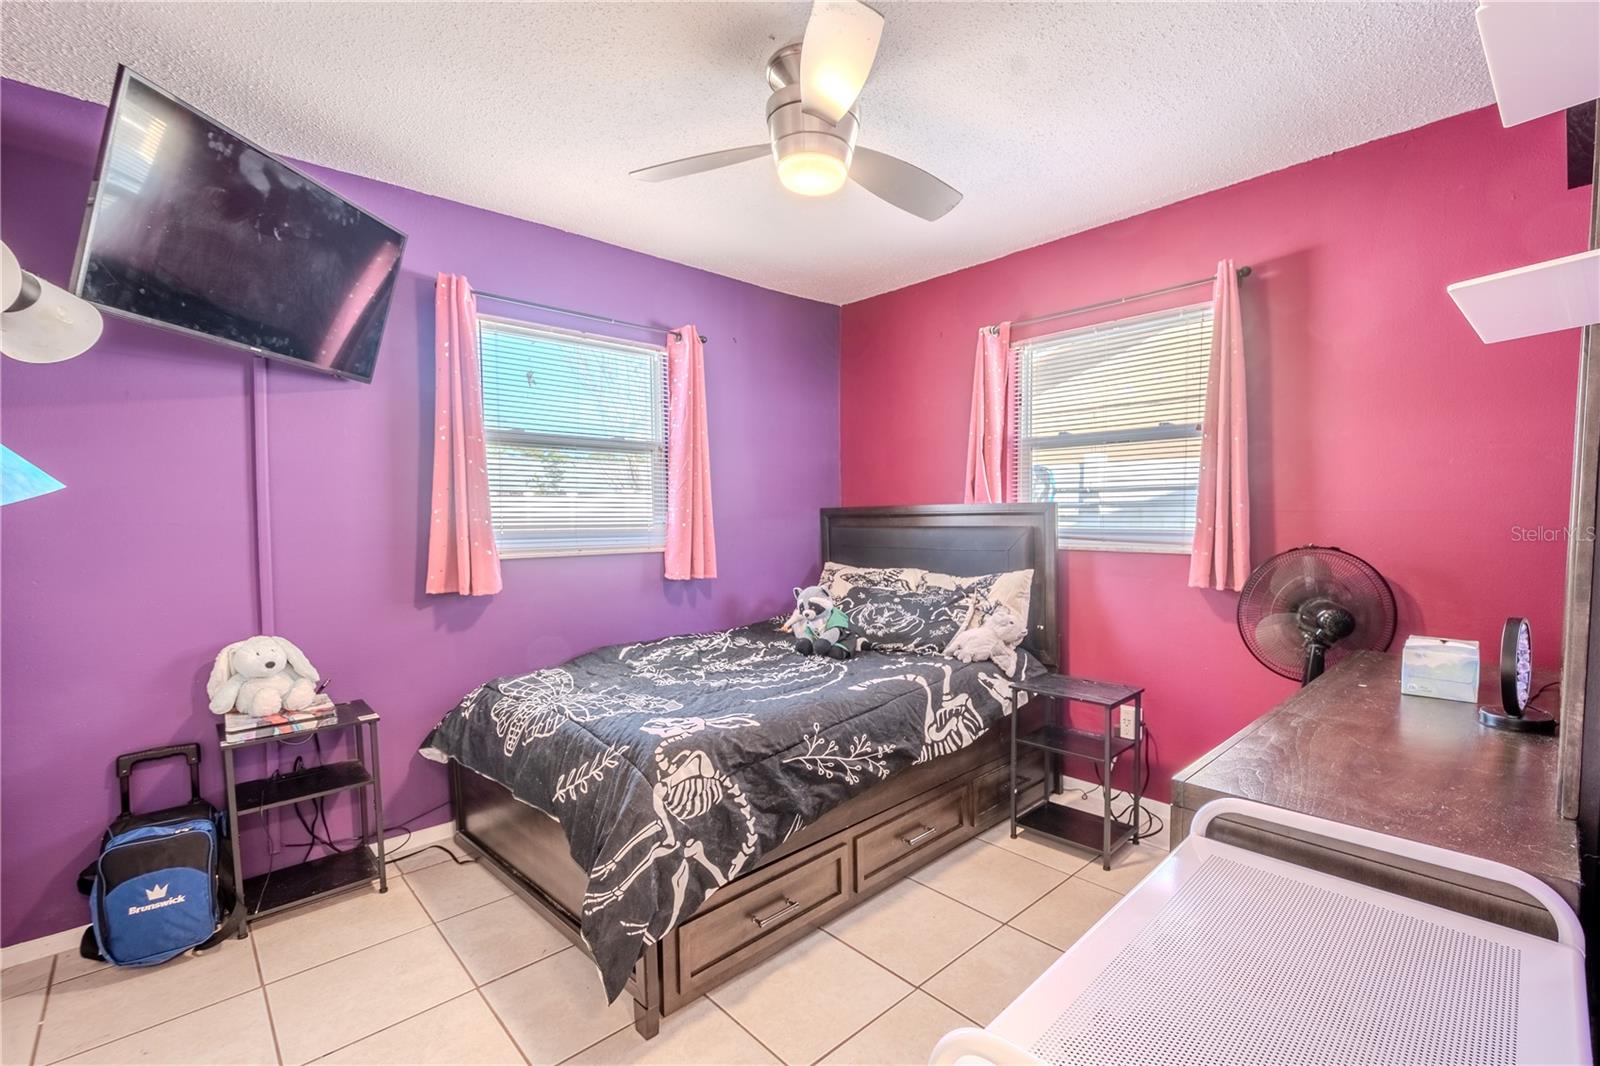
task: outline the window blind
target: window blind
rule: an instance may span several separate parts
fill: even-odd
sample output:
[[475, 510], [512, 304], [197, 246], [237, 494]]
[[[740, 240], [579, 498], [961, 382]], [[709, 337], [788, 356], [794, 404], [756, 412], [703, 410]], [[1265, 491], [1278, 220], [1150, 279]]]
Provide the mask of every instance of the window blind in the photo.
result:
[[1014, 345], [1019, 383], [1017, 499], [1057, 503], [1060, 545], [1184, 551], [1192, 546], [1198, 487], [1201, 437], [1212, 336], [1212, 312], [1208, 303], [1156, 313], [1037, 338]]
[[490, 504], [497, 545], [503, 556], [664, 550], [666, 481], [666, 361], [663, 349], [480, 316], [478, 320]]

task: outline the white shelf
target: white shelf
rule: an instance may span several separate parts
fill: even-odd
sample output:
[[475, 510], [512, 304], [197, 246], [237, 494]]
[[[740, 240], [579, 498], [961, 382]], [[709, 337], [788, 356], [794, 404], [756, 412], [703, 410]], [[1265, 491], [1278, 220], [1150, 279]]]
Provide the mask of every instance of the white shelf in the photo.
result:
[[1504, 126], [1510, 126], [1600, 98], [1600, 0], [1484, 0], [1475, 13], [1486, 60]]
[[1600, 323], [1600, 248], [1449, 285], [1447, 291], [1485, 344]]

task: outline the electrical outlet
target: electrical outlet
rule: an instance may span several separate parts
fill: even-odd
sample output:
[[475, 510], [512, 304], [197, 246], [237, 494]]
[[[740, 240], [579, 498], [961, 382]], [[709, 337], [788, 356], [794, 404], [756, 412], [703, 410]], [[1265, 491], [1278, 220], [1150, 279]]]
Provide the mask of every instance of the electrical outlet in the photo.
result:
[[1131, 740], [1135, 739], [1135, 719], [1134, 708], [1130, 706], [1123, 706], [1120, 712], [1120, 727], [1119, 731], [1122, 738]]

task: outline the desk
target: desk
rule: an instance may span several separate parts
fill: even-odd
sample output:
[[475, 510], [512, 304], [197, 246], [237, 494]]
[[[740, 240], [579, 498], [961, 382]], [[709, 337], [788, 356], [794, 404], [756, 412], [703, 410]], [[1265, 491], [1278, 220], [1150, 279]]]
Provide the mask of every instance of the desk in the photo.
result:
[[[1359, 651], [1178, 773], [1173, 780], [1173, 846], [1186, 837], [1194, 811], [1210, 800], [1231, 795], [1500, 862], [1532, 874], [1558, 891], [1576, 911], [1580, 880], [1576, 823], [1557, 814], [1559, 738], [1502, 732], [1479, 726], [1475, 705], [1400, 694], [1399, 655]], [[1492, 677], [1480, 692], [1485, 703], [1499, 703]]]

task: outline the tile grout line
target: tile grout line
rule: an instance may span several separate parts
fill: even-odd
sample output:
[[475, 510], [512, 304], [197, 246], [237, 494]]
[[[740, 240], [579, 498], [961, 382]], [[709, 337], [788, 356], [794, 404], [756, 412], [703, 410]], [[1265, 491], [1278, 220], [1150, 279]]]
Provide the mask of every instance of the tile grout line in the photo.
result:
[[486, 985], [495, 983], [507, 977], [520, 973], [533, 966], [551, 959], [567, 951], [577, 949], [578, 945], [569, 943], [553, 952], [528, 962], [523, 963], [480, 984], [474, 979], [475, 987], [482, 987]]
[[813, 1063], [818, 1062], [830, 1055], [914, 994], [920, 990], [920, 985], [907, 980], [881, 963], [822, 926], [819, 930], [872, 964], [908, 986], [908, 991], [816, 1059]]
[[44, 995], [41, 1003], [39, 1015], [36, 1021], [28, 1059], [29, 1066], [33, 1066], [37, 1058], [39, 1046], [41, 1040], [57, 965], [57, 956], [53, 954], [50, 958], [50, 964], [44, 988]]
[[[980, 946], [996, 934], [1003, 928], [1010, 928], [1006, 923], [1002, 923], [978, 941], [952, 959], [937, 970], [917, 987], [937, 1000], [938, 996], [927, 989], [927, 985], [933, 981], [940, 975]], [[943, 999], [938, 1001], [944, 1003]]]
[[495, 1020], [515, 1051], [522, 1057], [525, 1063], [531, 1063], [531, 1059], [518, 1042], [492, 1004], [484, 993], [482, 986], [475, 983], [473, 990], [488, 1011]]
[[[1052, 885], [1041, 894], [1029, 900], [1025, 905], [1009, 918], [1004, 919], [998, 918], [929, 884], [916, 879], [914, 875], [907, 875], [909, 879], [914, 880], [920, 885], [993, 921], [997, 921], [1004, 925], [1030, 908], [1071, 879], [1071, 875], [1063, 876], [1061, 880]], [[1059, 875], [1060, 870], [1034, 863]]]
[[[75, 1050], [65, 1057], [75, 1057], [130, 1037], [135, 1036], [217, 1005], [249, 994], [249, 989], [230, 995], [108, 1039], [88, 1047]], [[45, 1023], [45, 1014], [55, 983], [53, 979], [57, 963], [52, 957], [51, 984], [47, 986], [45, 1002], [42, 1006], [31, 1062], [39, 1066], [51, 1066], [37, 1063], [38, 1047], [41, 1042]], [[62, 986], [96, 973], [112, 971], [117, 968], [108, 964], [88, 973], [79, 975], [61, 982]], [[182, 958], [194, 958], [199, 956], [187, 954]], [[65, 1059], [54, 1059], [50, 1063], [61, 1062]]]
[[596, 1047], [615, 1036], [626, 1031], [632, 1027], [632, 1023], [627, 1023], [612, 1032], [601, 1037], [590, 1044], [580, 1048], [557, 1062], [556, 1066], [562, 1066]]
[[[402, 931], [372, 942], [363, 946], [323, 960], [294, 971], [277, 976], [270, 982], [266, 982], [262, 971], [262, 986], [264, 990], [270, 983], [277, 983], [304, 974], [328, 964], [346, 959], [370, 948], [379, 946], [426, 928], [433, 921], [418, 899], [418, 904], [425, 916], [429, 918], [429, 922]], [[359, 898], [352, 893], [344, 899]], [[249, 939], [254, 940], [254, 934]]]
[[100, 1042], [91, 1046], [75, 1050], [62, 1058], [54, 1059], [48, 1064], [37, 1064], [37, 1066], [51, 1066], [85, 1054], [125, 1039], [140, 1035], [159, 1027], [191, 1016], [207, 1009], [247, 996], [253, 991], [261, 991], [259, 986], [255, 989], [246, 989], [154, 1023]]
[[[878, 968], [883, 970], [896, 979], [915, 988], [917, 986], [869, 955], [830, 931], [824, 926], [818, 926], [817, 931], [824, 933], [837, 942], [868, 961]], [[796, 940], [796, 944], [801, 942]]]
[[1065, 952], [1061, 949], [1050, 943], [1013, 925], [1007, 921], [1001, 923], [977, 942], [951, 960], [916, 987], [941, 1004], [976, 1025], [982, 1027], [976, 1020], [939, 997], [937, 993], [927, 987], [935, 979], [979, 947], [989, 939], [999, 933], [1001, 929], [1008, 929], [1053, 951]]
[[[472, 991], [477, 994], [480, 1000], [488, 1010], [517, 1053], [522, 1057], [525, 1063], [531, 1063], [531, 1058], [509, 1029], [504, 1020], [494, 1008], [483, 991], [483, 987], [471, 970], [466, 964], [450, 939], [440, 925], [440, 920], [433, 918], [431, 912], [423, 905], [424, 912], [428, 914], [435, 930], [447, 948], [456, 959], [472, 986]], [[533, 962], [528, 963], [527, 966], [533, 965], [545, 958], [551, 958], [567, 949], [564, 948]], [[460, 912], [464, 914], [481, 908], [472, 908], [467, 911]], [[510, 974], [504, 974], [492, 980], [497, 980]], [[508, 897], [500, 897], [490, 903], [497, 903], [502, 898]], [[519, 966], [518, 970], [527, 968]], [[479, 907], [491, 905], [487, 903]], [[451, 918], [456, 917], [459, 915], [452, 915]], [[568, 945], [569, 948], [574, 945]]]
[[784, 1059], [742, 1023], [729, 1011], [707, 993], [704, 997], [717, 1010], [729, 1019], [737, 1028], [748, 1036], [778, 1063], [784, 1063]]
[[847, 1043], [886, 1015], [901, 1003], [913, 996], [919, 991], [918, 987], [913, 985], [906, 992], [887, 1007], [848, 1035], [841, 1041], [807, 1064], [793, 1064], [793, 1066], [813, 1066], [837, 1051]]
[[245, 928], [258, 979], [258, 986], [266, 1013], [269, 1026], [269, 1032], [279, 1066], [283, 1066], [283, 1055], [276, 1031], [275, 1022], [271, 1006], [255, 936], [248, 931], [248, 922], [246, 921]]
[[[423, 1011], [398, 1020], [363, 1036], [325, 1052], [310, 1061], [306, 1066], [325, 1061], [329, 1057], [354, 1046], [374, 1036], [379, 1035], [416, 1018], [427, 1011]], [[478, 990], [476, 988], [451, 997], [427, 1009], [431, 1010], [470, 996]]]
[[[422, 904], [424, 912], [435, 925], [478, 911], [489, 906], [499, 903], [508, 898], [519, 898], [512, 892], [508, 891], [506, 894], [443, 917], [435, 918], [426, 906]], [[418, 900], [421, 905], [420, 896]]]
[[[410, 885], [404, 879], [404, 871], [397, 871], [400, 879], [410, 893], [427, 920], [424, 924], [415, 927], [370, 943], [356, 949], [282, 976], [275, 978], [273, 984], [309, 973], [324, 966], [350, 958], [367, 950], [381, 946], [431, 927], [435, 930], [455, 956], [454, 950], [450, 947], [449, 940], [438, 927], [437, 923]], [[324, 1052], [311, 1061], [317, 1061], [370, 1037], [411, 1019], [442, 1004], [436, 1003], [424, 1009], [349, 1042]], [[258, 975], [261, 979], [261, 990], [268, 1005], [269, 1023], [272, 1022], [270, 999], [267, 993], [269, 983], [264, 980], [264, 972], [260, 968], [259, 953], [256, 956]], [[348, 893], [331, 902], [336, 905], [359, 897], [354, 893]], [[467, 977], [473, 984], [473, 991], [477, 988], [476, 983], [468, 972]], [[465, 972], [465, 966], [460, 961], [459, 956], [454, 957]], [[273, 1029], [274, 1043], [277, 1048], [275, 1023]], [[461, 997], [454, 996], [442, 1002], [449, 1002]], [[280, 1065], [282, 1061], [281, 1047], [278, 1050]], [[255, 937], [250, 938], [254, 944]], [[469, 994], [464, 991], [461, 996]]]
[[[427, 920], [425, 924], [388, 938], [375, 942], [364, 947], [326, 961], [333, 962], [392, 941], [402, 936], [409, 935], [431, 926], [438, 935], [464, 972], [472, 986], [471, 990], [446, 999], [371, 1032], [321, 1054], [314, 1061], [320, 1061], [329, 1056], [414, 1019], [430, 1010], [476, 993], [513, 1046], [526, 1063], [530, 1061], [520, 1045], [506, 1027], [504, 1022], [482, 992], [482, 987], [463, 961], [448, 937], [440, 926], [440, 921], [446, 921], [497, 902], [508, 897], [502, 897], [451, 915], [442, 919], [435, 917], [407, 880], [406, 887], [412, 895]], [[328, 963], [324, 962], [278, 979], [283, 980], [301, 973], [306, 973]], [[417, 872], [440, 865], [450, 860], [442, 859], [437, 862], [418, 868]], [[521, 967], [493, 979], [493, 981], [534, 964], [528, 963]], [[406, 876], [406, 871], [396, 864], [396, 870], [403, 881]], [[533, 961], [537, 962], [561, 952], [557, 951], [538, 960]]]

